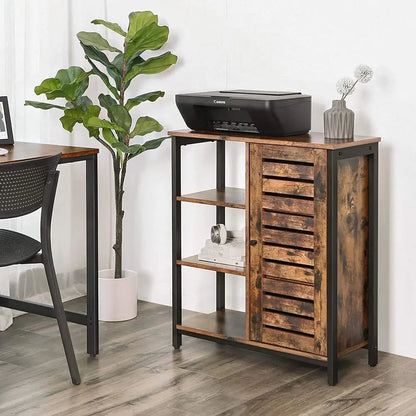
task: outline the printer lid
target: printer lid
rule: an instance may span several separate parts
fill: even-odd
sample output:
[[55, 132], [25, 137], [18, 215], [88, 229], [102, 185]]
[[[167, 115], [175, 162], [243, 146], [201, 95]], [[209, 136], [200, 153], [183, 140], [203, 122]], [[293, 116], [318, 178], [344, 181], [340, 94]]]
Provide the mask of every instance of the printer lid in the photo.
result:
[[226, 90], [203, 92], [192, 93], [184, 94], [178, 94], [178, 96], [185, 97], [213, 98], [227, 98], [233, 100], [241, 100], [270, 101], [286, 99], [290, 98], [294, 96], [299, 97], [303, 97], [302, 92], [278, 91], [270, 91], [248, 90], [236, 89], [238, 90]]

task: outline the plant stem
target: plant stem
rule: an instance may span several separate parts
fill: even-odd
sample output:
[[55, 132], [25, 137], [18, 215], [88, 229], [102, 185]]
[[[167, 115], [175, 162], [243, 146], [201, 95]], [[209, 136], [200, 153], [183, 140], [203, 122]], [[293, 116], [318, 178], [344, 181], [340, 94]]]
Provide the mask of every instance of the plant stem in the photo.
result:
[[345, 99], [351, 92], [359, 80], [357, 79], [348, 91], [342, 95], [341, 100], [345, 100]]
[[[123, 232], [123, 219], [124, 215], [123, 206], [124, 182], [128, 158], [128, 154], [125, 154], [123, 159], [117, 154], [114, 163], [114, 174], [115, 196], [116, 220], [116, 241], [113, 247], [115, 254], [115, 278], [122, 278], [122, 254]], [[123, 63], [123, 68], [121, 76], [119, 104], [123, 106], [124, 104], [125, 81], [126, 69], [126, 61], [124, 58]], [[128, 145], [129, 139], [128, 134], [124, 137], [118, 138]], [[123, 48], [126, 49], [126, 41]]]
[[114, 175], [115, 197], [116, 221], [116, 239], [115, 243], [113, 247], [115, 254], [115, 278], [122, 278], [122, 235], [123, 217], [124, 213], [122, 209], [122, 190], [120, 186], [120, 164], [121, 160], [118, 154], [114, 163]]

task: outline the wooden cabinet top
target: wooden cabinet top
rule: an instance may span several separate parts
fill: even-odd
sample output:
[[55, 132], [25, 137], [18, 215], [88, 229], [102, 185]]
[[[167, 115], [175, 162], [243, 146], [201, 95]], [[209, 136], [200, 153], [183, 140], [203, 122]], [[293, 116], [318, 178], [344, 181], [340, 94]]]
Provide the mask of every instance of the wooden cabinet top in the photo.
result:
[[299, 147], [320, 148], [332, 150], [367, 144], [381, 142], [381, 137], [361, 136], [355, 136], [354, 139], [325, 139], [323, 133], [311, 132], [309, 134], [283, 137], [267, 137], [254, 134], [244, 133], [220, 132], [198, 132], [187, 129], [182, 130], [170, 131], [167, 133], [172, 136], [200, 139], [234, 141], [254, 143], [265, 144], [274, 144]]

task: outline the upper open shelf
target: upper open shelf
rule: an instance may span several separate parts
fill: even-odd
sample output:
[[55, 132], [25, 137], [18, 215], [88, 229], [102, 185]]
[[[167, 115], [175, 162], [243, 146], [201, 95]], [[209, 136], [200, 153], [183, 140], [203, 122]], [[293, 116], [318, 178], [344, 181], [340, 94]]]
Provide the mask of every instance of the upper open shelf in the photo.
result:
[[240, 188], [227, 187], [223, 190], [211, 189], [194, 193], [178, 196], [176, 200], [204, 204], [232, 208], [245, 209], [245, 190]]

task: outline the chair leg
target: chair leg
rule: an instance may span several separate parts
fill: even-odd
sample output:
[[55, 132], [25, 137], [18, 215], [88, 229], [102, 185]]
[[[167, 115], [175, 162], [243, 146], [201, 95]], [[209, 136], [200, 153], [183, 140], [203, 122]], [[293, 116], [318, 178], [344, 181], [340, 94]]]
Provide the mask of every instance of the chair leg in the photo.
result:
[[73, 385], [79, 385], [81, 381], [77, 363], [74, 352], [70, 334], [63, 306], [55, 271], [53, 264], [52, 257], [46, 253], [43, 253], [44, 259], [44, 266], [49, 288], [53, 303], [65, 353]]

